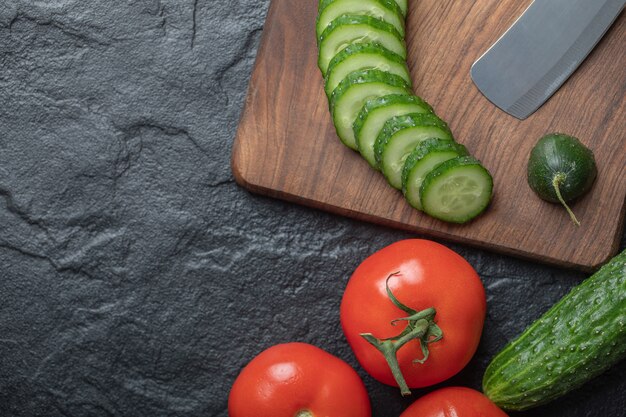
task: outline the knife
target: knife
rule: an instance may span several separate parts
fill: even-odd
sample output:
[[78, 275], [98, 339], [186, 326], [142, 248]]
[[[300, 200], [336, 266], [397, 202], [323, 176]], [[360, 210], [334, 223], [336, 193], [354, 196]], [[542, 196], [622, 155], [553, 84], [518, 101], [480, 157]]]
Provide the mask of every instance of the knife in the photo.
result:
[[528, 8], [491, 48], [486, 51], [471, 67], [471, 76], [478, 89], [495, 105], [509, 114], [519, 119], [525, 119], [533, 113], [546, 101], [550, 98], [584, 60], [616, 19], [626, 4], [626, 0], [534, 0]]

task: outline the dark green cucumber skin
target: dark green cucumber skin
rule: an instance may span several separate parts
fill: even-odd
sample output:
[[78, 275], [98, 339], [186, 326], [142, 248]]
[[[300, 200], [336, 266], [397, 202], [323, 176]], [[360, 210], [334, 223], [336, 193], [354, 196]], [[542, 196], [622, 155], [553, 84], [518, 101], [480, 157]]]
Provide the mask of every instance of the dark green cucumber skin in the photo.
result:
[[626, 357], [626, 251], [622, 251], [592, 276], [576, 287], [499, 353], [488, 366], [483, 381], [483, 390], [488, 397], [502, 408], [513, 410], [525, 410], [551, 401], [580, 386]]
[[559, 188], [565, 202], [573, 200], [587, 193], [592, 186], [597, 176], [597, 169], [593, 153], [577, 139], [566, 134], [554, 133], [542, 137], [531, 151], [527, 171], [527, 178], [529, 186], [541, 198], [547, 201], [555, 203], [559, 202], [553, 183], [555, 176], [561, 173], [566, 176]]
[[407, 158], [404, 165], [402, 175], [403, 193], [406, 194], [406, 184], [410, 173], [418, 162], [428, 154], [431, 152], [444, 151], [455, 151], [460, 156], [468, 156], [469, 154], [466, 147], [458, 143], [435, 138], [430, 138], [420, 143], [415, 149]]
[[371, 112], [379, 108], [396, 104], [415, 104], [423, 107], [426, 111], [426, 113], [434, 113], [433, 108], [425, 101], [419, 97], [414, 95], [408, 95], [395, 94], [384, 96], [368, 101], [358, 115], [355, 121], [354, 126], [355, 137], [359, 135], [360, 131]]
[[393, 136], [393, 135], [402, 130], [405, 129], [418, 126], [433, 127], [437, 127], [445, 131], [453, 138], [453, 136], [447, 124], [433, 113], [410, 113], [410, 114], [394, 117], [388, 120], [384, 125], [375, 143], [374, 149], [375, 149], [376, 160], [380, 163], [385, 146]]

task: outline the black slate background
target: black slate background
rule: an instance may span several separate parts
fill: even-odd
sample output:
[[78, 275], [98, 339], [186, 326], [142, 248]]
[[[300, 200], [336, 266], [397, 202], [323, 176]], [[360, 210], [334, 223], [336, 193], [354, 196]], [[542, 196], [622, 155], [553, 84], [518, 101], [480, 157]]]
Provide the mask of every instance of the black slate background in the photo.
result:
[[[360, 372], [371, 395], [374, 417], [396, 417], [412, 400], [400, 398], [396, 389], [378, 384], [359, 368], [341, 333], [337, 310], [349, 274], [369, 253], [410, 235], [249, 194], [234, 183], [229, 162], [233, 141], [269, 0], [47, 0], [2, 0], [0, 10], [0, 416], [227, 416], [227, 393], [238, 372], [253, 356], [274, 343], [293, 341], [311, 342], [348, 361]], [[447, 383], [480, 387], [481, 375], [490, 357], [585, 276], [579, 273], [552, 268], [457, 245], [449, 245], [468, 259], [485, 281], [489, 310], [481, 345], [471, 365]], [[626, 367], [624, 362], [564, 399], [519, 416], [625, 416], [626, 403]]]

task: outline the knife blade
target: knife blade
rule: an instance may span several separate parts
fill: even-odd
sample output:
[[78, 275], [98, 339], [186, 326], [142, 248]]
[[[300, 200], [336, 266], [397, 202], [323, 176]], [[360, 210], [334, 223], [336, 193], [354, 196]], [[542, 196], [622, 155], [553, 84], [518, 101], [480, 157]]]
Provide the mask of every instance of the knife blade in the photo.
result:
[[483, 95], [499, 108], [519, 119], [524, 119], [532, 114], [549, 99], [585, 59], [616, 19], [626, 4], [626, 0], [534, 0], [526, 10], [516, 21], [471, 67], [471, 78]]

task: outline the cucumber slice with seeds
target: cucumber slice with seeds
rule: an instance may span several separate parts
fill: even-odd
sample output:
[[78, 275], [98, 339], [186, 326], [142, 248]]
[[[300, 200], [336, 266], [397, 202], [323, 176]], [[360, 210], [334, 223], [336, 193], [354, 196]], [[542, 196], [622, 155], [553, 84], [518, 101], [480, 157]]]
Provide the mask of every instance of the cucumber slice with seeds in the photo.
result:
[[436, 138], [453, 141], [453, 136], [446, 123], [433, 114], [429, 113], [412, 113], [407, 115], [393, 117], [386, 122], [376, 140], [374, 147], [377, 163], [389, 184], [398, 189], [402, 189], [402, 171], [406, 158], [419, 143], [429, 138]]
[[330, 99], [330, 110], [337, 133], [344, 144], [352, 149], [357, 150], [353, 127], [354, 122], [359, 112], [367, 101], [382, 96], [393, 94], [410, 94], [410, 87], [401, 77], [378, 70], [366, 70], [350, 73], [333, 92]]
[[327, 96], [330, 96], [339, 83], [349, 74], [355, 71], [369, 69], [376, 69], [394, 74], [400, 76], [411, 86], [411, 80], [408, 68], [405, 60], [399, 55], [390, 51], [379, 44], [375, 43], [368, 43], [364, 44], [358, 43], [347, 47], [336, 55], [331, 61], [328, 67], [325, 82], [325, 89]]
[[402, 191], [409, 204], [418, 210], [422, 210], [422, 206], [419, 193], [424, 179], [436, 166], [448, 160], [461, 156], [465, 156], [469, 155], [467, 149], [462, 145], [455, 142], [440, 139], [430, 138], [420, 143], [411, 153], [407, 158], [404, 165], [402, 175]]
[[358, 149], [361, 154], [372, 167], [379, 170], [375, 155], [374, 146], [376, 140], [386, 121], [394, 117], [414, 113], [432, 113], [433, 111], [431, 106], [419, 97], [412, 95], [399, 95], [395, 94], [381, 97], [368, 101], [359, 113], [354, 123], [353, 128]]
[[464, 223], [471, 220], [483, 212], [487, 207], [491, 199], [493, 187], [493, 181], [489, 172], [482, 166], [478, 160], [468, 156], [463, 156], [446, 161], [439, 165], [428, 174], [421, 185], [420, 198], [424, 211], [431, 216], [444, 221], [456, 223]]
[[403, 38], [405, 34], [405, 26], [404, 15], [397, 3], [393, 0], [323, 0], [319, 5], [319, 10], [316, 27], [316, 34], [318, 39], [333, 19], [346, 14], [355, 15], [364, 15], [373, 17], [381, 20], [393, 25]]
[[332, 21], [319, 38], [319, 49], [318, 66], [325, 77], [330, 62], [335, 55], [351, 44], [375, 42], [379, 43], [391, 51], [406, 59], [406, 48], [403, 38], [393, 25], [378, 19], [369, 16], [349, 15], [343, 15]]

